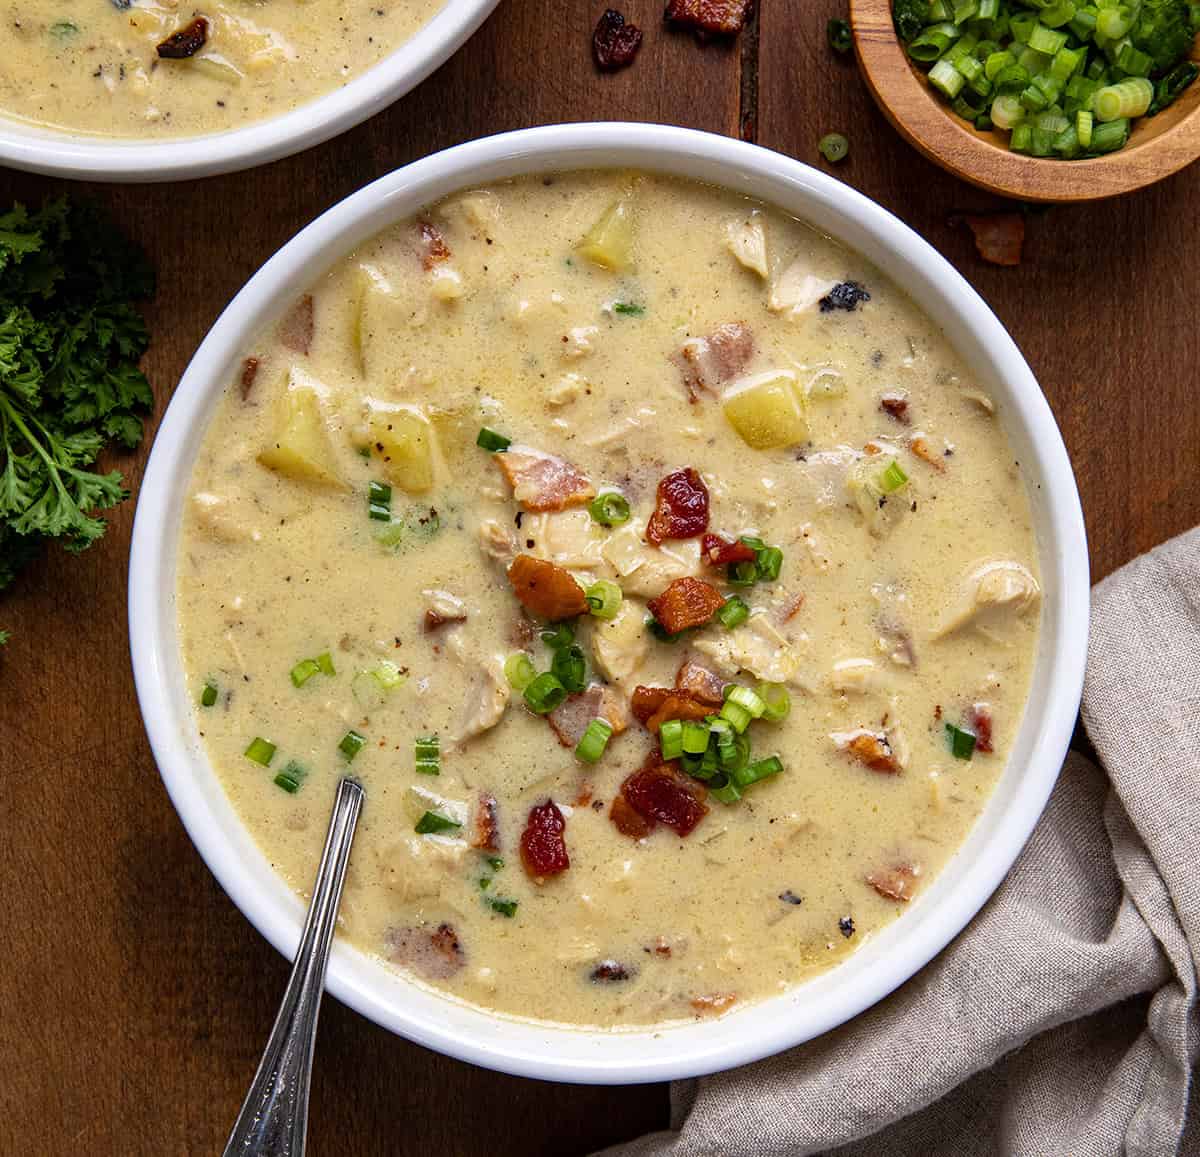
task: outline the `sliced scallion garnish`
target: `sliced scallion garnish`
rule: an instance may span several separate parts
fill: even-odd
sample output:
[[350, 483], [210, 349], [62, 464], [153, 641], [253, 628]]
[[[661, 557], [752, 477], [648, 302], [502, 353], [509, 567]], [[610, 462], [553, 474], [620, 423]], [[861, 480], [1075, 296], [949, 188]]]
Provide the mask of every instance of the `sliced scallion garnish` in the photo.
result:
[[736, 594], [730, 596], [716, 612], [716, 617], [721, 624], [728, 629], [733, 629], [745, 622], [749, 615], [749, 606]]
[[575, 643], [555, 651], [551, 664], [551, 675], [570, 693], [583, 691], [587, 681], [587, 663], [582, 648]]
[[502, 899], [498, 897], [493, 896], [484, 898], [488, 906], [498, 914], [508, 918], [514, 917], [517, 911], [519, 905], [519, 901]]
[[290, 678], [293, 685], [298, 688], [304, 685], [311, 677], [320, 673], [320, 664], [314, 659], [309, 658], [300, 661], [291, 669]]
[[371, 480], [369, 484], [368, 493], [368, 515], [371, 520], [390, 522], [391, 514], [392, 489], [390, 485]]
[[523, 697], [530, 710], [539, 715], [548, 714], [563, 702], [567, 694], [566, 689], [555, 675], [548, 671], [535, 677], [524, 690]]
[[200, 702], [203, 707], [210, 707], [216, 704], [218, 696], [218, 688], [214, 681], [209, 680], [205, 683], [200, 696]]
[[276, 744], [260, 737], [255, 737], [246, 749], [244, 755], [251, 760], [265, 767], [269, 765], [276, 751]]
[[730, 778], [737, 785], [738, 789], [742, 791], [761, 780], [780, 773], [783, 769], [783, 764], [778, 756], [770, 756], [730, 771]]
[[763, 718], [769, 721], [776, 722], [786, 718], [790, 711], [791, 704], [790, 695], [787, 689], [782, 683], [774, 682], [759, 682], [757, 692], [764, 704]]
[[682, 726], [681, 744], [683, 752], [690, 755], [703, 755], [708, 748], [709, 738], [709, 729], [704, 723], [692, 720], [684, 720]]
[[460, 829], [462, 825], [456, 821], [438, 812], [432, 811], [426, 811], [417, 822], [414, 829], [417, 834], [435, 834], [447, 831]]
[[971, 760], [975, 749], [977, 740], [976, 735], [951, 723], [946, 723], [945, 727], [950, 748], [953, 757], [962, 760]]
[[660, 725], [659, 736], [661, 753], [664, 760], [672, 760], [678, 758], [683, 752], [682, 740], [683, 734], [683, 721], [678, 719], [664, 720]]
[[614, 729], [606, 720], [599, 718], [594, 718], [589, 723], [575, 750], [576, 757], [585, 763], [597, 763], [602, 756]]
[[338, 744], [338, 750], [348, 762], [353, 760], [366, 743], [366, 738], [356, 731], [352, 729], [345, 734]]
[[437, 734], [417, 737], [414, 744], [415, 764], [415, 769], [418, 774], [432, 775], [436, 776], [440, 774], [440, 740]]
[[536, 676], [537, 672], [529, 655], [524, 652], [517, 652], [507, 657], [504, 666], [504, 674], [511, 688], [518, 692], [523, 692]]
[[616, 616], [620, 608], [623, 597], [620, 586], [611, 580], [601, 579], [586, 588], [585, 593], [591, 615], [598, 618], [608, 620]]
[[479, 447], [492, 452], [502, 452], [507, 450], [512, 443], [510, 439], [487, 427], [482, 427], [477, 436], [476, 443]]
[[619, 525], [629, 521], [631, 511], [628, 501], [622, 494], [614, 491], [606, 491], [597, 495], [591, 502], [588, 509], [594, 521], [608, 527]]
[[301, 764], [294, 760], [289, 760], [285, 767], [274, 777], [274, 783], [292, 795], [297, 792], [307, 774], [307, 769]]

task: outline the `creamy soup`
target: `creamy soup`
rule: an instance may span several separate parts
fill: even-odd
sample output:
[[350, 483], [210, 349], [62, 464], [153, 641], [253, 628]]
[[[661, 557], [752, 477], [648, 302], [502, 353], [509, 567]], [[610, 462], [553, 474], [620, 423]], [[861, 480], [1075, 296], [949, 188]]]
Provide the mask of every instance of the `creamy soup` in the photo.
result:
[[134, 138], [178, 137], [221, 131], [288, 111], [348, 82], [390, 54], [433, 16], [444, 0], [209, 0], [196, 6], [168, 0], [7, 0], [0, 32], [0, 112], [39, 124], [70, 131]]
[[1024, 485], [995, 408], [936, 327], [876, 270], [800, 221], [720, 189], [637, 174], [600, 172], [521, 180], [458, 194], [371, 240], [301, 295], [278, 326], [258, 336], [222, 400], [198, 458], [179, 548], [178, 609], [182, 646], [206, 748], [232, 802], [274, 866], [301, 895], [311, 886], [337, 777], [354, 774], [368, 791], [343, 903], [341, 934], [426, 985], [503, 1014], [585, 1025], [636, 1025], [707, 1016], [774, 994], [843, 960], [914, 901], [955, 852], [992, 793], [1021, 720], [1040, 622], [1036, 553]]

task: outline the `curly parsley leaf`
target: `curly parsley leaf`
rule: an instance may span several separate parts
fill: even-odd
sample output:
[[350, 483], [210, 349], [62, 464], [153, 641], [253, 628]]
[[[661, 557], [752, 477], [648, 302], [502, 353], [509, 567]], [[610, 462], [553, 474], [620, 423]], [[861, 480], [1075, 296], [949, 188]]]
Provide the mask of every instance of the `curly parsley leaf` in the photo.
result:
[[153, 295], [154, 277], [145, 257], [91, 207], [58, 199], [32, 214], [19, 204], [0, 218], [0, 590], [7, 586], [45, 539], [58, 538], [67, 550], [82, 551], [104, 533], [105, 522], [97, 515], [128, 497], [119, 472], [100, 473], [91, 467], [109, 441], [131, 449], [142, 439], [143, 414], [153, 403], [149, 385], [137, 365], [149, 342], [146, 326], [134, 303]]

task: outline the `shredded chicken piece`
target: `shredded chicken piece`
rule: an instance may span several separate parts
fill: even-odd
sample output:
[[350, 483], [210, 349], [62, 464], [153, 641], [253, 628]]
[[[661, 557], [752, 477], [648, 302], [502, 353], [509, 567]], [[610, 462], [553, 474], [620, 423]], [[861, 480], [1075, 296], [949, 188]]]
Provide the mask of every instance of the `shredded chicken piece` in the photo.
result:
[[920, 865], [899, 864], [894, 866], [872, 870], [865, 877], [865, 881], [885, 898], [906, 902], [910, 900], [915, 893], [917, 881], [921, 873]]
[[496, 519], [486, 519], [479, 524], [479, 547], [486, 557], [503, 563], [507, 566], [516, 555], [518, 548], [512, 533]]
[[782, 643], [771, 637], [770, 632], [778, 633], [765, 614], [760, 613], [754, 615], [743, 625], [714, 638], [699, 639], [694, 645], [696, 650], [711, 658], [718, 672], [731, 677], [745, 670], [762, 680], [787, 683], [804, 689], [808, 689], [808, 681], [803, 673], [801, 657], [786, 640]]
[[834, 691], [844, 694], [863, 694], [873, 689], [878, 679], [878, 667], [873, 660], [866, 658], [850, 658], [835, 662], [829, 674], [829, 682]]
[[609, 535], [601, 550], [602, 556], [615, 568], [625, 594], [648, 598], [657, 597], [671, 581], [683, 577], [698, 577], [701, 573], [701, 545], [698, 539], [669, 541], [656, 549], [644, 541], [645, 521], [634, 520]]
[[467, 606], [465, 602], [447, 591], [436, 589], [426, 589], [421, 592], [425, 603], [425, 611], [423, 620], [424, 630], [428, 633], [450, 624], [465, 622], [467, 615]]
[[635, 678], [642, 666], [649, 647], [649, 637], [644, 625], [645, 609], [641, 603], [627, 598], [614, 618], [608, 621], [597, 619], [592, 622], [591, 643], [592, 655], [596, 668], [609, 680], [623, 687]]
[[467, 693], [461, 719], [451, 738], [453, 742], [460, 745], [496, 725], [502, 717], [510, 699], [510, 688], [504, 676], [502, 659], [494, 656], [486, 660], [472, 678]]
[[741, 265], [765, 279], [769, 276], [765, 224], [762, 211], [754, 209], [748, 218], [730, 221], [726, 226], [726, 246]]
[[1028, 568], [1014, 560], [997, 560], [982, 564], [967, 575], [963, 582], [963, 595], [958, 606], [934, 636], [943, 637], [968, 627], [987, 630], [1006, 627], [1015, 619], [1026, 615], [1038, 605], [1042, 589]]
[[805, 257], [797, 257], [777, 278], [770, 289], [767, 306], [771, 311], [793, 317], [806, 313], [817, 307], [821, 299], [840, 283], [835, 279], [822, 278], [813, 274]]

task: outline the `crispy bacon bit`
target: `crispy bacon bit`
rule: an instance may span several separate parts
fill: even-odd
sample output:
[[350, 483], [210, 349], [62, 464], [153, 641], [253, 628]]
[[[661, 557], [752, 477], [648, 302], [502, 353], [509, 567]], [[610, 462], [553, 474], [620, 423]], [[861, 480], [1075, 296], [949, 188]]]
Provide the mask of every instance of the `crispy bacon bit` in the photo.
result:
[[631, 711], [635, 718], [644, 726], [673, 692], [670, 688], [652, 687], [637, 684], [631, 698]]
[[585, 781], [579, 785], [572, 807], [581, 808], [591, 805], [593, 800], [593, 786], [590, 781]]
[[729, 1009], [737, 1001], [736, 993], [715, 993], [713, 994], [697, 995], [690, 1000], [691, 1007], [700, 1015], [719, 1015]]
[[561, 812], [551, 798], [531, 809], [520, 841], [521, 859], [526, 872], [538, 883], [569, 869], [570, 861], [564, 838], [565, 822]]
[[440, 229], [430, 221], [423, 220], [418, 223], [421, 246], [421, 260], [422, 268], [427, 271], [433, 269], [436, 265], [449, 259], [451, 252]]
[[647, 837], [656, 825], [650, 820], [635, 811], [623, 794], [618, 794], [613, 800], [610, 806], [610, 819], [621, 833], [633, 839], [637, 840]]
[[467, 615], [463, 613], [459, 614], [446, 614], [434, 609], [427, 609], [424, 614], [423, 623], [423, 629], [426, 634], [433, 633], [445, 625], [459, 623], [466, 621]]
[[896, 774], [901, 771], [901, 767], [891, 747], [886, 733], [874, 733], [864, 729], [846, 733], [835, 733], [833, 737], [838, 747], [870, 769], [882, 773]]
[[587, 612], [588, 606], [584, 590], [567, 570], [547, 561], [520, 553], [507, 570], [507, 574], [518, 600], [534, 614], [550, 622], [571, 618]]
[[600, 71], [615, 71], [632, 63], [642, 41], [642, 31], [636, 26], [626, 22], [623, 14], [614, 9], [607, 9], [601, 16], [593, 32], [592, 43], [593, 58]]
[[692, 338], [684, 342], [673, 359], [680, 368], [689, 399], [694, 404], [704, 390], [716, 393], [721, 385], [741, 374], [753, 356], [755, 348], [753, 333], [744, 322], [733, 322], [720, 325], [708, 336]]
[[882, 394], [880, 401], [880, 408], [895, 420], [905, 425], [910, 424], [908, 395], [903, 392], [898, 391]]
[[648, 610], [669, 634], [676, 634], [684, 630], [704, 625], [724, 603], [724, 598], [715, 588], [705, 581], [686, 576], [672, 581], [661, 595], [647, 603]]
[[946, 468], [944, 460], [934, 453], [923, 436], [917, 435], [909, 439], [908, 445], [911, 452], [917, 457], [924, 461], [939, 473], [944, 473]]
[[698, 473], [690, 466], [667, 475], [658, 483], [656, 509], [649, 519], [645, 534], [646, 541], [657, 546], [667, 539], [686, 539], [701, 535], [708, 529], [709, 499], [708, 491]]
[[528, 512], [560, 511], [568, 507], [586, 504], [597, 494], [590, 481], [572, 465], [561, 458], [524, 446], [510, 446], [507, 451], [494, 453], [493, 457], [512, 489], [514, 497]]
[[754, 549], [739, 540], [730, 542], [715, 534], [705, 533], [702, 539], [702, 557], [712, 566], [720, 566], [745, 561], [754, 561], [756, 557]]
[[680, 773], [672, 762], [663, 762], [658, 752], [651, 752], [640, 769], [630, 775], [622, 784], [620, 792], [633, 810], [650, 822], [651, 829], [655, 823], [662, 823], [676, 831], [679, 836], [687, 836], [700, 822], [709, 810], [703, 801], [707, 793], [701, 785]]
[[993, 720], [990, 705], [984, 702], [977, 702], [969, 709], [969, 725], [976, 737], [975, 750], [980, 753], [989, 754], [994, 752], [993, 739]]
[[676, 676], [676, 689], [687, 692], [690, 697], [702, 703], [711, 704], [719, 707], [723, 702], [723, 694], [724, 682], [719, 676], [701, 664], [689, 659], [679, 667]]
[[866, 882], [885, 898], [906, 902], [912, 898], [916, 889], [916, 882], [921, 870], [918, 865], [900, 864], [888, 868], [872, 870], [865, 877]]
[[740, 32], [751, 12], [753, 0], [668, 0], [665, 12], [665, 19], [675, 24], [713, 35], [733, 36]]
[[777, 616], [780, 623], [788, 623], [797, 615], [804, 605], [805, 597], [804, 593], [799, 593], [786, 600], [779, 608]]
[[626, 716], [621, 702], [613, 691], [601, 684], [595, 683], [582, 692], [569, 695], [561, 704], [546, 716], [547, 721], [561, 744], [572, 749], [577, 746], [591, 721], [600, 717], [610, 724], [615, 735], [625, 731], [627, 724]]
[[1005, 212], [985, 215], [966, 215], [951, 217], [951, 224], [965, 224], [972, 232], [978, 252], [986, 262], [1003, 266], [1015, 266], [1020, 264], [1025, 233], [1024, 217], [1020, 213]]
[[314, 334], [314, 306], [312, 294], [304, 294], [281, 321], [278, 334], [281, 344], [292, 351], [305, 355], [309, 354]]
[[430, 980], [444, 980], [452, 976], [465, 965], [466, 955], [452, 925], [443, 922], [433, 931], [426, 925], [405, 926], [389, 930], [385, 937], [385, 945], [390, 959], [395, 963], [409, 968]]
[[474, 811], [471, 834], [469, 842], [473, 849], [495, 852], [500, 851], [498, 820], [498, 802], [490, 793], [480, 793]]
[[824, 296], [819, 299], [819, 308], [822, 313], [831, 312], [835, 310], [854, 311], [860, 302], [870, 300], [871, 296], [864, 286], [854, 281], [847, 281], [838, 284]]
[[612, 959], [600, 961], [591, 971], [589, 977], [592, 982], [603, 983], [611, 983], [624, 981], [629, 979], [633, 973], [624, 964]]
[[656, 940], [653, 945], [645, 948], [646, 952], [665, 959], [671, 958], [673, 951], [671, 945], [660, 935]]
[[240, 381], [240, 395], [243, 402], [248, 401], [259, 369], [260, 361], [257, 357], [251, 356], [244, 359]]
[[657, 734], [663, 722], [674, 719], [687, 720], [700, 720], [713, 712], [713, 704], [699, 701], [689, 695], [671, 694], [663, 702], [658, 709], [646, 722], [647, 729], [653, 734]]
[[196, 54], [206, 44], [208, 32], [208, 20], [202, 16], [194, 19], [188, 24], [174, 32], [157, 45], [157, 55], [164, 59], [186, 59]]

